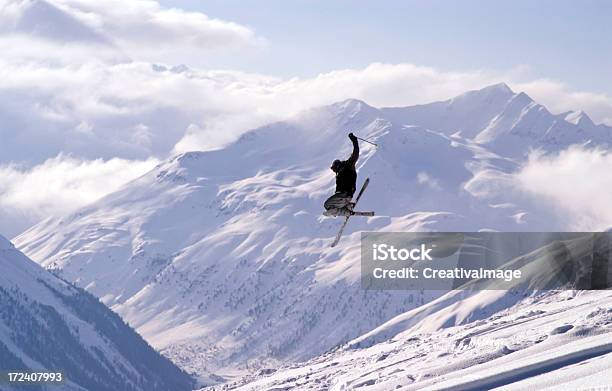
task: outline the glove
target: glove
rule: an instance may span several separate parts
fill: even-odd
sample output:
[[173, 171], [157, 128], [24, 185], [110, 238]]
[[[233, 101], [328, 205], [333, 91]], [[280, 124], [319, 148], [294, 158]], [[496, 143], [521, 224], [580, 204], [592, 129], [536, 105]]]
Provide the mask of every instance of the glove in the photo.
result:
[[357, 139], [357, 138], [351, 131], [348, 136], [351, 141], [356, 141]]

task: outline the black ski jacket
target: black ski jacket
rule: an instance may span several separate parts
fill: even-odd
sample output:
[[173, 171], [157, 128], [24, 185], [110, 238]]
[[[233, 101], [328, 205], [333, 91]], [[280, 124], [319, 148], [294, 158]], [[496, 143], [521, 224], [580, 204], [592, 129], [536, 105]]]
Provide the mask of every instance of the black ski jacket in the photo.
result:
[[336, 193], [340, 192], [345, 193], [352, 197], [356, 189], [356, 185], [357, 175], [355, 166], [359, 156], [359, 147], [357, 139], [355, 138], [351, 140], [353, 144], [353, 152], [347, 161], [343, 161], [340, 169], [336, 175]]

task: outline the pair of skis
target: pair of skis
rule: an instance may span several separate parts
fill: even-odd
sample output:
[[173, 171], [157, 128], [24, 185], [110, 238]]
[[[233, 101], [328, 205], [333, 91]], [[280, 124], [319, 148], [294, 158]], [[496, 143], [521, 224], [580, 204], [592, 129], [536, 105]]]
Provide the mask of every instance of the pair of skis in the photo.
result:
[[[336, 236], [335, 239], [331, 245], [331, 247], [335, 247], [339, 242], [350, 217], [353, 216], [374, 216], [374, 212], [365, 212], [353, 211], [351, 214], [346, 216], [341, 226], [339, 231]], [[369, 183], [369, 178], [366, 179], [356, 198], [354, 207], [356, 206]]]

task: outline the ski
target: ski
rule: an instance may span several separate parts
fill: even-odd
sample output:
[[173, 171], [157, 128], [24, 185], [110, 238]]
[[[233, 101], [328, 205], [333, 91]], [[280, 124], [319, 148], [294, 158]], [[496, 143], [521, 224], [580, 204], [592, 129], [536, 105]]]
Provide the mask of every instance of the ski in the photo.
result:
[[372, 211], [365, 212], [361, 211], [352, 211], [354, 212], [350, 215], [353, 216], [373, 216], [376, 214]]
[[[350, 216], [346, 216], [344, 221], [340, 228], [340, 229], [333, 242], [330, 247], [335, 247], [339, 242], [341, 238], [343, 232], [347, 224], [349, 219], [352, 216], [348, 215]], [[360, 190], [356, 199], [355, 200], [355, 206], [356, 206], [359, 200], [369, 183], [369, 178], [366, 178], [366, 179]], [[357, 215], [357, 213], [370, 213], [368, 212], [356, 212], [352, 215]], [[373, 216], [373, 212], [371, 212], [372, 214]]]

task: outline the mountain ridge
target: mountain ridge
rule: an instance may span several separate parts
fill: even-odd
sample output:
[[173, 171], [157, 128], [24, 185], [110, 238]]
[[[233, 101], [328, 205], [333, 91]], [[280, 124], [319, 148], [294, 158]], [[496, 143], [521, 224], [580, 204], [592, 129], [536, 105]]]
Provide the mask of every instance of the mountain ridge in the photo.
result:
[[156, 352], [135, 332], [128, 327], [120, 318], [87, 292], [55, 277], [27, 258], [0, 235], [0, 262], [3, 272], [0, 278], [0, 355], [5, 370], [63, 372], [65, 389], [76, 390], [90, 389], [103, 390], [189, 390], [193, 385], [192, 379]]

